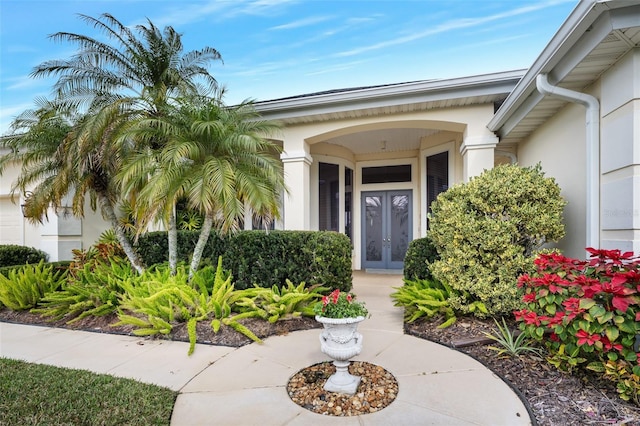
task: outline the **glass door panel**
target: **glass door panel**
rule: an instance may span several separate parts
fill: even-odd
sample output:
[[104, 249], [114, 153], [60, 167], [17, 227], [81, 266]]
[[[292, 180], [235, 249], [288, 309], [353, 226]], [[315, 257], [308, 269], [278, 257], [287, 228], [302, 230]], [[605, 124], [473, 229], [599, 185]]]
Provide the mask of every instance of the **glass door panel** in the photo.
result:
[[412, 233], [411, 203], [412, 203], [411, 191], [385, 191], [383, 192], [366, 192], [362, 194], [363, 212], [362, 222], [363, 238], [362, 254], [364, 268], [379, 269], [402, 269], [404, 259]]
[[391, 252], [391, 262], [403, 262], [408, 246], [409, 217], [410, 215], [409, 207], [410, 203], [410, 197], [406, 194], [403, 195], [399, 194], [394, 195], [389, 194], [390, 202], [391, 214], [389, 218], [389, 227], [390, 231], [388, 236]]
[[383, 214], [382, 205], [383, 199], [382, 195], [368, 195], [364, 197], [365, 211], [365, 221], [364, 225], [365, 231], [365, 249], [364, 254], [366, 262], [381, 262], [383, 249], [383, 227], [382, 229]]

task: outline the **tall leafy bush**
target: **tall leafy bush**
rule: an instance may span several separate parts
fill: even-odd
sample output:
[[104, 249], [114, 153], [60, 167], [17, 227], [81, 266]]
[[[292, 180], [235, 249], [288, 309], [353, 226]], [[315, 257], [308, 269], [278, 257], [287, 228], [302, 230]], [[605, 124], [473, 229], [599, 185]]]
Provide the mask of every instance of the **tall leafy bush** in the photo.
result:
[[440, 259], [433, 262], [430, 269], [434, 277], [459, 291], [460, 295], [451, 299], [451, 304], [456, 310], [467, 311], [478, 302], [484, 305], [487, 311], [476, 309], [475, 314], [481, 316], [509, 313], [520, 306], [517, 288], [517, 276], [532, 269], [532, 257], [543, 244], [558, 240], [564, 236], [562, 214], [565, 202], [560, 195], [560, 189], [553, 178], [545, 178], [540, 165], [525, 168], [514, 165], [502, 165], [486, 171], [466, 184], [457, 185], [440, 194], [431, 206], [430, 235], [438, 251]]

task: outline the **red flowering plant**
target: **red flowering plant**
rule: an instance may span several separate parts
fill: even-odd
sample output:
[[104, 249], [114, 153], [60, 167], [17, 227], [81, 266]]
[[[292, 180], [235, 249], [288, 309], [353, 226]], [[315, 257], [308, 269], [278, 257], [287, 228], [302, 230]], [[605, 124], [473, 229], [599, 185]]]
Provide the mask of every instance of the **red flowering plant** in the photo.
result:
[[522, 275], [517, 283], [524, 291], [523, 300], [527, 307], [514, 313], [524, 332], [545, 344], [550, 353], [548, 360], [558, 368], [569, 371], [579, 365], [600, 373], [617, 383], [618, 392], [623, 399], [640, 403], [640, 258], [631, 252], [623, 253], [619, 250], [600, 250], [588, 248], [591, 258], [585, 261], [565, 257], [557, 253], [539, 254], [535, 261], [536, 273]]
[[341, 318], [348, 318], [365, 317], [369, 314], [363, 302], [355, 301], [355, 296], [350, 293], [341, 292], [338, 288], [327, 296], [323, 296], [322, 300], [314, 305], [314, 313], [319, 316], [323, 317], [336, 319]]

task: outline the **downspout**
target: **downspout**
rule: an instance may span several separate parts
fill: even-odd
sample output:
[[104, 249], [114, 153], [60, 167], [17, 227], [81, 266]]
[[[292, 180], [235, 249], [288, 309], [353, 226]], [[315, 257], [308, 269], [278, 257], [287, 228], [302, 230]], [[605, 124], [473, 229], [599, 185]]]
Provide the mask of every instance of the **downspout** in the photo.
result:
[[599, 189], [600, 173], [599, 166], [600, 160], [599, 156], [600, 136], [600, 107], [599, 102], [595, 96], [551, 85], [548, 80], [548, 74], [539, 74], [536, 79], [537, 89], [542, 94], [560, 98], [571, 102], [580, 104], [586, 107], [586, 184], [587, 188], [586, 197], [586, 239], [587, 247], [600, 248], [600, 220]]

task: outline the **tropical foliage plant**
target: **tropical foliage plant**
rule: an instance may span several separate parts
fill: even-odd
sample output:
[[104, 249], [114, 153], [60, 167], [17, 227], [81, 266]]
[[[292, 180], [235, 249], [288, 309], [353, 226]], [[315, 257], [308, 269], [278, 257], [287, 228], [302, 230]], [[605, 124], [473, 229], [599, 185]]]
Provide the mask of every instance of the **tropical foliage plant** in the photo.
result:
[[125, 256], [124, 252], [113, 229], [108, 229], [102, 233], [97, 241], [86, 250], [76, 249], [72, 250], [73, 258], [69, 265], [68, 270], [72, 278], [76, 276], [78, 270], [83, 270], [88, 266], [90, 270], [104, 264], [111, 264], [121, 262]]
[[111, 261], [86, 263], [80, 268], [70, 269], [66, 280], [58, 290], [46, 293], [40, 302], [37, 308], [32, 309], [32, 312], [40, 314], [53, 320], [65, 319], [69, 324], [90, 316], [101, 316], [115, 313], [125, 289], [124, 283], [133, 280], [136, 275], [130, 264], [121, 260], [113, 259]]
[[515, 165], [502, 165], [486, 171], [464, 184], [457, 185], [440, 194], [431, 206], [430, 228], [429, 234], [441, 258], [431, 264], [430, 268], [434, 278], [452, 287], [458, 294], [451, 299], [451, 306], [462, 313], [471, 312], [477, 301], [487, 309], [474, 309], [473, 314], [481, 317], [507, 314], [521, 306], [517, 285], [518, 275], [533, 270], [533, 256], [543, 244], [560, 239], [564, 234], [562, 215], [565, 202], [560, 195], [560, 189], [553, 179], [545, 177], [540, 166], [522, 167]]
[[232, 317], [232, 307], [244, 295], [234, 289], [231, 275], [222, 269], [222, 259], [220, 258], [216, 269], [209, 267], [202, 268], [195, 274], [190, 283], [184, 267], [179, 267], [173, 276], [168, 269], [160, 268], [146, 272], [134, 282], [123, 283], [125, 288], [118, 314], [120, 321], [116, 324], [129, 324], [137, 327], [133, 334], [140, 335], [170, 334], [175, 323], [186, 323], [190, 343], [189, 354], [193, 353], [197, 339], [197, 322], [208, 321], [214, 332], [218, 332], [223, 323], [259, 343], [261, 341], [256, 335], [237, 320], [258, 314], [248, 313], [239, 318]]
[[252, 289], [248, 289], [243, 292], [244, 296], [237, 301], [236, 308], [240, 312], [250, 312], [254, 315], [273, 323], [280, 320], [285, 320], [305, 316], [311, 317], [315, 315], [314, 306], [328, 289], [327, 287], [313, 286], [307, 287], [305, 281], [296, 286], [290, 280], [286, 280], [286, 285], [281, 287], [275, 286], [269, 289], [256, 286]]
[[37, 264], [31, 264], [8, 271], [6, 276], [0, 273], [0, 305], [3, 305], [12, 310], [27, 310], [35, 307], [46, 294], [56, 290], [61, 286], [65, 279], [65, 274], [55, 269], [53, 265], [45, 263], [41, 261]]
[[394, 302], [394, 306], [404, 307], [404, 318], [406, 322], [411, 323], [421, 318], [429, 319], [436, 318], [442, 318], [443, 322], [437, 328], [445, 328], [453, 324], [457, 319], [456, 314], [450, 303], [450, 298], [456, 293], [451, 287], [434, 279], [410, 279], [404, 278], [404, 286], [394, 288], [395, 292], [390, 295]]
[[615, 381], [621, 398], [640, 404], [640, 322], [640, 258], [631, 252], [622, 253], [618, 250], [600, 250], [588, 248], [591, 258], [585, 261], [565, 257], [557, 253], [541, 254], [535, 259], [536, 273], [521, 276], [518, 283], [524, 290], [523, 300], [527, 307], [514, 313], [526, 334], [544, 343], [550, 353], [549, 362], [563, 370], [571, 370], [578, 367], [584, 367], [602, 373], [605, 377]]

